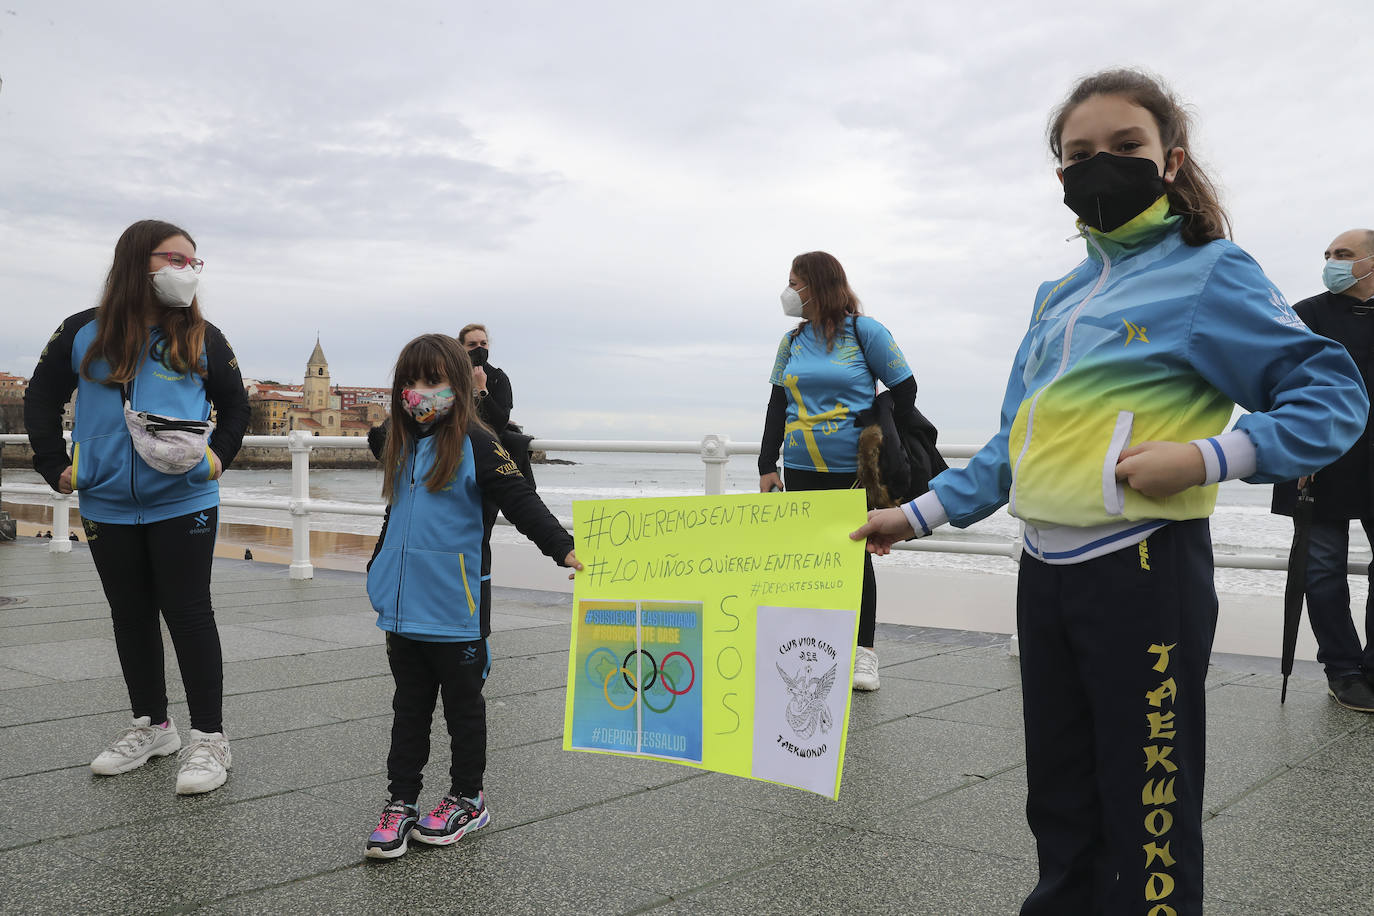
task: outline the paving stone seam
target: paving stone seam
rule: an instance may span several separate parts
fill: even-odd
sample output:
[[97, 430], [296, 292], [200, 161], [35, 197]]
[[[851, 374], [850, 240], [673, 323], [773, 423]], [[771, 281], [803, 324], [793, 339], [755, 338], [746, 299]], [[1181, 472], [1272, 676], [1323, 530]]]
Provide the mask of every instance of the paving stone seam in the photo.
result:
[[[909, 718], [926, 718], [936, 721], [980, 725], [1005, 731], [1019, 732], [1018, 728], [979, 722], [971, 723], [960, 720], [945, 719], [931, 714], [968, 701], [988, 696], [995, 692], [1001, 692], [1005, 690], [1013, 690], [1019, 688], [1001, 688], [990, 690], [989, 692], [943, 704], [911, 714]], [[958, 686], [973, 686], [971, 685], [954, 685]]]
[[54, 684], [65, 683], [57, 679], [48, 678], [44, 675], [35, 674], [21, 669], [12, 668], [5, 666], [0, 666], [0, 673], [6, 672], [44, 678], [47, 683], [30, 685], [23, 687], [16, 687], [0, 690], [0, 699], [10, 690], [26, 690], [38, 687], [45, 687]]
[[1337, 743], [1368, 729], [1368, 722], [1331, 739], [1314, 750], [1305, 757], [1293, 764], [1279, 764], [1277, 768], [1267, 776], [1249, 784], [1246, 790], [1217, 807], [1207, 809], [1205, 813], [1207, 819], [1221, 815], [1245, 819], [1240, 815], [1226, 814], [1228, 808], [1235, 806], [1256, 792], [1266, 787], [1271, 783], [1285, 775], [1305, 768], [1325, 772], [1321, 767], [1305, 767], [1304, 764]]
[[[838, 840], [848, 838], [843, 836], [828, 835], [824, 844], [820, 843], [803, 846], [796, 846], [786, 852], [767, 860], [762, 860], [753, 866], [721, 875], [714, 880], [668, 895], [665, 899], [624, 911], [620, 916], [637, 916], [671, 903], [690, 903], [690, 898], [706, 891], [729, 884], [749, 876], [789, 862], [824, 845], [829, 845]], [[834, 824], [830, 828], [838, 833], [856, 835], [866, 832], [842, 825]]]
[[[0, 625], [0, 637], [7, 637], [13, 634], [22, 636], [23, 632], [29, 628], [53, 628], [68, 627], [75, 628], [95, 622], [110, 623], [108, 614], [103, 617], [69, 619], [64, 620], [33, 623], [20, 623], [5, 625]], [[56, 644], [69, 641], [68, 639], [40, 639], [32, 643], [8, 643], [0, 644], [0, 648], [17, 648], [27, 645], [37, 645]], [[100, 638], [105, 637], [80, 636], [79, 639]], [[111, 628], [111, 640], [114, 633]]]
[[[164, 813], [146, 817], [132, 817], [127, 820], [119, 820], [90, 829], [68, 834], [58, 834], [42, 838], [26, 846], [82, 839], [112, 830], [123, 830], [147, 825], [156, 826], [171, 820], [215, 809], [289, 795], [298, 790], [287, 788], [254, 796], [250, 798], [231, 798], [223, 795], [223, 802], [212, 793], [207, 796], [196, 796], [195, 808], [169, 814]], [[101, 860], [82, 855], [82, 857], [110, 868], [117, 868]], [[85, 767], [66, 767], [65, 769], [85, 769]]]
[[[380, 678], [391, 678], [391, 674], [387, 672], [380, 672], [376, 674], [353, 676], [333, 680], [321, 681], [313, 681], [302, 683], [293, 683], [281, 686], [236, 690], [232, 691], [225, 689], [223, 696], [227, 696], [244, 697], [281, 691], [292, 691], [314, 687], [340, 685], [358, 681], [370, 680]], [[289, 656], [275, 657], [284, 658]]]
[[344, 872], [360, 866], [365, 867], [385, 867], [385, 863], [370, 863], [366, 859], [362, 862], [333, 867], [317, 873], [303, 875], [284, 881], [233, 892], [219, 897], [199, 897], [193, 902], [181, 903], [161, 910], [151, 911], [158, 916], [172, 916], [172, 914], [189, 913], [211, 906], [252, 897], [286, 888], [293, 885]]
[[[945, 849], [953, 849], [1001, 860], [1009, 864], [1018, 863], [1034, 862], [1033, 856], [1030, 858], [991, 851], [989, 849], [952, 843], [930, 838], [915, 838], [907, 837], [914, 843]], [[1033, 889], [1033, 885], [1027, 887], [1026, 893]], [[881, 831], [872, 830], [873, 834]]]
[[[987, 783], [1006, 773], [1024, 767], [1024, 760], [992, 772], [988, 775], [974, 774], [959, 774], [970, 781], [942, 791], [907, 806], [901, 810], [906, 811], [926, 806], [973, 787]], [[881, 829], [874, 827], [870, 832], [883, 833]]]
[[[46, 621], [34, 623], [17, 623], [5, 622], [0, 614], [0, 631], [16, 630], [24, 627], [41, 626], [50, 626], [73, 623], [82, 623], [94, 621], [102, 621], [109, 622], [110, 615], [106, 604], [104, 613], [97, 613], [93, 616], [68, 618], [62, 620]], [[102, 605], [92, 604], [91, 607], [102, 607]], [[22, 605], [18, 608], [27, 608], [27, 605]], [[69, 607], [67, 604], [62, 607]]]
[[46, 599], [60, 599], [61, 595], [23, 596], [19, 597], [44, 599], [45, 603], [33, 603], [29, 602], [16, 606], [17, 608], [43, 610], [59, 607], [63, 608], [86, 607], [104, 608], [106, 614], [108, 617], [108, 603], [105, 599], [103, 592], [93, 592], [90, 594], [98, 596], [97, 600], [87, 601], [61, 601], [55, 600], [50, 603], [46, 603]]
[[[358, 861], [295, 877], [289, 880], [252, 888], [218, 897], [201, 898], [188, 909], [183, 905], [156, 911], [165, 914], [189, 912], [214, 904], [251, 897], [282, 889], [305, 882], [359, 868], [372, 868], [385, 867], [385, 863], [376, 863], [363, 858], [361, 854]], [[478, 840], [495, 836], [505, 831], [536, 824], [594, 808], [605, 804], [643, 795], [696, 778], [701, 778], [709, 774], [703, 772], [690, 775], [681, 780], [650, 787], [641, 788], [584, 805], [517, 822], [502, 822], [488, 830]], [[235, 804], [275, 797], [313, 788], [320, 788], [332, 783], [325, 783], [315, 787], [300, 787], [247, 799], [238, 799], [225, 804]], [[330, 799], [312, 795], [312, 797], [352, 813], [353, 808], [339, 804]], [[714, 884], [727, 882], [757, 869], [748, 869], [722, 879]], [[101, 829], [124, 828], [140, 825], [140, 820]], [[53, 841], [91, 835], [89, 831], [65, 837], [52, 837]], [[673, 901], [673, 897], [661, 897], [654, 907]], [[385, 770], [374, 774], [364, 774], [355, 778], [366, 778], [370, 775], [385, 777]], [[779, 863], [794, 857], [795, 853], [774, 860]], [[109, 868], [105, 863], [81, 856]], [[23, 846], [36, 845], [44, 841], [40, 840]], [[164, 818], [149, 818], [150, 823]], [[642, 912], [641, 909], [628, 912]]]

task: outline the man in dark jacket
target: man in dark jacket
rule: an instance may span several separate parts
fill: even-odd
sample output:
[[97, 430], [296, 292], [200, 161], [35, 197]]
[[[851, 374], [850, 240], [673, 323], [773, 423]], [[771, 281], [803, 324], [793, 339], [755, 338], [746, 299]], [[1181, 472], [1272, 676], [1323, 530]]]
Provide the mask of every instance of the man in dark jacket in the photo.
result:
[[485, 325], [472, 322], [461, 329], [457, 339], [465, 348], [474, 367], [474, 388], [479, 416], [497, 434], [502, 446], [506, 448], [528, 482], [533, 486], [534, 482], [530, 459], [529, 446], [532, 437], [524, 435], [520, 427], [510, 422], [510, 415], [513, 408], [513, 392], [509, 378], [503, 370], [489, 363], [489, 336]]
[[[1371, 598], [1366, 602], [1364, 647], [1352, 617], [1347, 572], [1350, 520], [1359, 519], [1367, 536], [1374, 542], [1374, 451], [1368, 424], [1363, 435], [1340, 459], [1312, 476], [1313, 511], [1306, 582], [1306, 598], [1312, 629], [1318, 644], [1318, 659], [1324, 666], [1331, 696], [1344, 707], [1374, 714], [1374, 563], [1370, 566]], [[1314, 332], [1344, 345], [1359, 368], [1367, 389], [1374, 390], [1374, 231], [1360, 229], [1344, 232], [1328, 246], [1323, 280], [1329, 291], [1296, 304], [1295, 311]], [[1275, 485], [1272, 512], [1293, 515], [1298, 487], [1305, 480]]]

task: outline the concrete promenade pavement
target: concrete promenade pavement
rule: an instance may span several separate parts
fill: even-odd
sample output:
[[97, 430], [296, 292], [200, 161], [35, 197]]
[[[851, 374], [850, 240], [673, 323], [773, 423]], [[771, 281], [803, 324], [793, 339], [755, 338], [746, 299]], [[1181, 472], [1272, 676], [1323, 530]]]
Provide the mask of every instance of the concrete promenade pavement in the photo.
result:
[[[361, 849], [384, 801], [391, 681], [360, 573], [318, 570], [313, 581], [290, 581], [284, 567], [217, 559], [213, 587], [225, 656], [226, 722], [235, 764], [226, 787], [202, 797], [174, 796], [175, 758], [159, 758], [121, 777], [94, 777], [86, 765], [129, 717], [103, 593], [84, 543], [59, 556], [33, 538], [0, 546], [0, 906], [7, 913], [362, 913], [399, 910], [491, 914], [1013, 914], [1035, 879], [1034, 847], [1024, 821], [1024, 767], [1018, 666], [1001, 635], [882, 624], [877, 634], [883, 689], [855, 697], [840, 801], [671, 764], [565, 752], [560, 747], [571, 604], [566, 594], [498, 588], [488, 688], [490, 826], [448, 848], [417, 848], [393, 863], [366, 862]], [[1374, 913], [1374, 718], [1336, 708], [1314, 663], [1302, 663], [1282, 707], [1274, 659], [1217, 655], [1209, 681], [1207, 914], [1365, 916]], [[422, 806], [446, 789], [447, 738], [436, 715], [435, 749]], [[167, 658], [173, 718], [189, 728], [169, 641]]]

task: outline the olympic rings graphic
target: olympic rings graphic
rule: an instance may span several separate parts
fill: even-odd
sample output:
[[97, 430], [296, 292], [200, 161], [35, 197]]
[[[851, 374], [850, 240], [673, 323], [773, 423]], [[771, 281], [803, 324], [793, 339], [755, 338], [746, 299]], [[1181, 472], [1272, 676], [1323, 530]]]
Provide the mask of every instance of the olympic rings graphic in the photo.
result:
[[649, 702], [647, 688], [642, 697], [642, 701], [646, 709], [655, 713], [664, 714], [670, 711], [675, 704], [678, 697], [687, 691], [678, 692], [674, 690], [671, 679], [666, 671], [660, 671], [663, 689], [668, 692], [670, 696], [666, 706], [659, 708], [653, 707]]
[[634, 706], [639, 697], [638, 691], [635, 690], [629, 703], [622, 706], [617, 704], [610, 698], [609, 691], [610, 685], [617, 673], [625, 672], [628, 676], [629, 672], [623, 668], [619, 668], [610, 672], [606, 677], [603, 687], [603, 693], [608, 704], [617, 710], [623, 711], [629, 709]]
[[[602, 688], [603, 695], [608, 705], [619, 711], [630, 710], [642, 697], [646, 710], [664, 715], [673, 708], [677, 698], [690, 692], [695, 684], [696, 676], [695, 665], [687, 654], [681, 651], [669, 652], [659, 662], [650, 651], [641, 648], [633, 649], [621, 660], [608, 648], [600, 646], [589, 654], [584, 665], [585, 674], [592, 683]], [[681, 690], [676, 687], [683, 680], [668, 675], [668, 663], [675, 656], [681, 657], [688, 667], [689, 677]], [[632, 695], [627, 703], [621, 704], [611, 698], [611, 688], [618, 674]], [[649, 700], [648, 694], [657, 685], [670, 696], [664, 707], [654, 707]], [[642, 655], [647, 659], [650, 669], [642, 690], [637, 683], [642, 672], [642, 664], [631, 665], [636, 655]], [[622, 691], [618, 687], [616, 692], [619, 696]], [[604, 676], [599, 672], [606, 671]]]
[[[651, 689], [654, 684], [659, 672], [658, 664], [651, 653], [643, 649], [634, 649], [628, 653], [622, 663], [622, 671], [629, 669], [630, 661], [635, 654], [642, 654], [648, 658], [652, 667], [652, 671], [647, 682], [644, 687], [645, 690]], [[630, 681], [628, 672], [624, 676], [626, 684], [633, 690], [639, 689]]]
[[695, 682], [695, 667], [691, 660], [687, 655], [680, 651], [674, 651], [665, 655], [662, 664], [662, 670], [663, 676], [667, 679], [667, 673], [666, 669], [668, 660], [675, 656], [681, 657], [687, 664], [691, 673], [691, 679], [682, 691], [673, 690], [671, 684], [666, 685], [664, 689], [667, 689], [676, 696], [682, 695], [690, 691]]
[[603, 681], [600, 676], [594, 673], [592, 666], [593, 660], [603, 653], [609, 660], [612, 667], [612, 671], [619, 667], [617, 657], [608, 648], [600, 647], [589, 654], [584, 667], [586, 673], [590, 681], [594, 684], [599, 684]]

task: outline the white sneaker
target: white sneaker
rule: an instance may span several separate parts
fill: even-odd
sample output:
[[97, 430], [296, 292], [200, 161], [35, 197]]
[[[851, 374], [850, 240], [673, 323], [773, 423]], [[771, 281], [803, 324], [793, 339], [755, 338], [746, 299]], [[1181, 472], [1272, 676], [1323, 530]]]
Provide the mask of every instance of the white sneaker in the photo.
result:
[[193, 728], [190, 733], [189, 743], [180, 753], [181, 763], [176, 782], [176, 793], [180, 795], [198, 794], [212, 791], [225, 783], [233, 759], [224, 733], [203, 733]]
[[90, 765], [91, 770], [98, 775], [117, 775], [142, 766], [150, 757], [170, 755], [181, 747], [181, 741], [175, 726], [169, 718], [164, 726], [154, 726], [147, 715], [132, 720], [131, 727], [116, 737], [109, 746], [96, 757]]
[[856, 646], [856, 653], [853, 677], [853, 689], [861, 691], [875, 691], [879, 689], [880, 683], [877, 657], [874, 649]]

